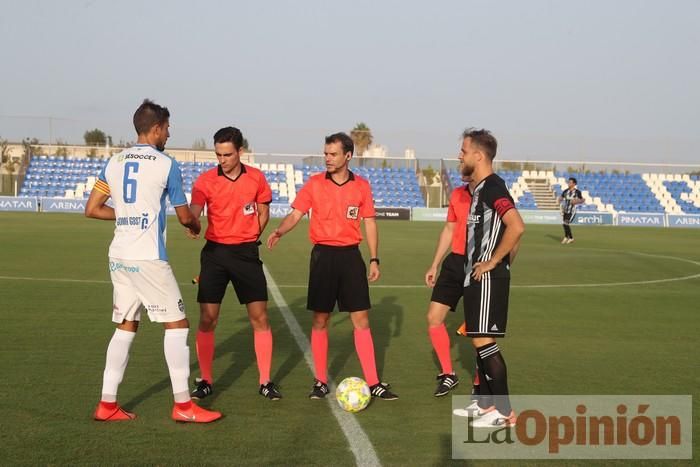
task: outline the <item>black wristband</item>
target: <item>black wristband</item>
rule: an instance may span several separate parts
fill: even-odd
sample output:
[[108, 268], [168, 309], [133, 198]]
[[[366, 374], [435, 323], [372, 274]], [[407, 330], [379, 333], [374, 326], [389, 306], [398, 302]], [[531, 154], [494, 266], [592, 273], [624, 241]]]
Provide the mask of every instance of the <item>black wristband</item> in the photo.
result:
[[379, 258], [375, 257], [374, 258], [370, 258], [369, 263], [375, 262], [378, 266], [380, 263], [380, 262]]

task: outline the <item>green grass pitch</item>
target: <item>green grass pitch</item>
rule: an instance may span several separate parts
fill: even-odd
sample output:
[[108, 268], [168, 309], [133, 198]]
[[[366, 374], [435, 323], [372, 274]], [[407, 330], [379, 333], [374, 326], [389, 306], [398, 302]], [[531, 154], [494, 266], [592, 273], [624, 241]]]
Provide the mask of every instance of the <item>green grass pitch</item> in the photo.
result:
[[[99, 397], [106, 346], [113, 331], [107, 253], [113, 225], [71, 214], [0, 213], [0, 317], [0, 464], [143, 464], [354, 465], [354, 456], [327, 403], [306, 399], [313, 378], [293, 337], [272, 300], [269, 309], [274, 335], [273, 378], [281, 387], [285, 399], [273, 403], [258, 395], [251, 327], [231, 288], [227, 292], [217, 333], [214, 396], [202, 403], [222, 411], [226, 418], [209, 426], [176, 424], [170, 420], [171, 392], [162, 350], [162, 327], [145, 321], [138, 334], [118, 400], [139, 415], [137, 421], [122, 423], [96, 423], [90, 417]], [[528, 226], [513, 272], [508, 337], [499, 342], [507, 362], [512, 394], [685, 394], [700, 396], [700, 276], [700, 232], [695, 230], [643, 228], [575, 227], [576, 243], [560, 246], [561, 226]], [[451, 461], [451, 400], [432, 397], [438, 367], [427, 336], [425, 316], [430, 293], [423, 285], [423, 275], [432, 258], [441, 223], [388, 221], [379, 222], [382, 278], [371, 290], [374, 307], [370, 315], [380, 376], [401, 396], [396, 402], [375, 401], [356, 417], [384, 465], [504, 465], [501, 461]], [[309, 245], [305, 220], [273, 250], [261, 253], [288, 306], [308, 336], [311, 316], [305, 309]], [[196, 286], [189, 283], [198, 272], [200, 241], [187, 240], [173, 217], [169, 220], [168, 248], [193, 329], [197, 324]], [[337, 381], [347, 376], [361, 376], [347, 314], [334, 314], [330, 330], [329, 372]], [[449, 317], [454, 364], [462, 382], [455, 393], [467, 394], [474, 360], [468, 341], [451, 333], [463, 320], [459, 312]], [[566, 465], [607, 465], [611, 462], [566, 461]], [[192, 378], [198, 374], [191, 332]], [[696, 427], [700, 420], [696, 403], [693, 415]], [[699, 458], [698, 441], [693, 443], [694, 459]], [[647, 461], [645, 465], [659, 465], [664, 461]]]

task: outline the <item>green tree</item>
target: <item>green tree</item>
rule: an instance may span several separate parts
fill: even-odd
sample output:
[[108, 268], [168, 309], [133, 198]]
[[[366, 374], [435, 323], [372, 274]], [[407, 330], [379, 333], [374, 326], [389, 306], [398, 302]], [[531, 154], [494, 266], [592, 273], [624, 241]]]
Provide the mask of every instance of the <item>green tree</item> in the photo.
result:
[[360, 122], [355, 125], [355, 127], [351, 130], [350, 134], [355, 146], [355, 154], [358, 156], [362, 156], [365, 150], [371, 145], [373, 141], [373, 137], [370, 129], [364, 122]]
[[432, 185], [433, 182], [437, 173], [432, 167], [433, 166], [429, 166], [421, 171], [424, 176], [426, 180], [426, 185], [428, 186]]
[[108, 142], [111, 147], [112, 145], [112, 137], [108, 135], [103, 131], [97, 128], [86, 131], [84, 135], [85, 144], [89, 146], [105, 146]]

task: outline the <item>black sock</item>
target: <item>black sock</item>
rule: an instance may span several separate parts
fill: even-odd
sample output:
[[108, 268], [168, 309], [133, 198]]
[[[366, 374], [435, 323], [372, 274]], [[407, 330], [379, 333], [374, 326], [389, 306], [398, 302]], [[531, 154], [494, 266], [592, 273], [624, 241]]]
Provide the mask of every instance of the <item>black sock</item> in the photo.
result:
[[478, 373], [480, 382], [479, 387], [479, 392], [478, 397], [477, 404], [480, 408], [485, 409], [493, 405], [493, 400], [491, 391], [489, 386], [486, 382], [486, 377], [484, 371], [484, 367], [479, 356], [478, 351], [476, 355], [477, 369]]
[[[480, 384], [476, 384], [473, 382], [471, 393], [471, 400], [474, 401], [479, 401], [480, 391]], [[472, 381], [479, 377], [478, 374], [479, 370], [478, 365], [476, 362], [474, 371], [475, 371], [473, 380]]]
[[507, 372], [506, 365], [499, 348], [495, 342], [478, 348], [477, 352], [480, 358], [480, 368], [483, 368], [484, 380], [480, 382], [483, 387], [485, 382], [493, 396], [494, 404], [499, 412], [505, 416], [509, 416], [512, 410], [508, 395]]
[[571, 229], [569, 225], [568, 224], [564, 224], [563, 226], [565, 233], [565, 237], [568, 238], [573, 238]]

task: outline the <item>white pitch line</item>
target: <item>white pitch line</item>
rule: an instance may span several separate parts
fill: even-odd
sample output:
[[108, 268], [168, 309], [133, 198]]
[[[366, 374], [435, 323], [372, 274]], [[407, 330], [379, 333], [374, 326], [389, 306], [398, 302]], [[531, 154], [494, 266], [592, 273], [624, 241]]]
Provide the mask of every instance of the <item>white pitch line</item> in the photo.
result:
[[[335, 402], [333, 397], [326, 397], [329, 406], [345, 436], [358, 466], [381, 466], [375, 450], [367, 435], [358, 422], [355, 416], [342, 410]], [[314, 368], [312, 353], [307, 339], [298, 322], [289, 308], [267, 267], [263, 264], [263, 269], [268, 283], [268, 287], [274, 300], [293, 336], [298, 346], [302, 351], [307, 365], [313, 374]], [[329, 378], [328, 384], [331, 390], [329, 396], [333, 396], [335, 389], [335, 383]]]

